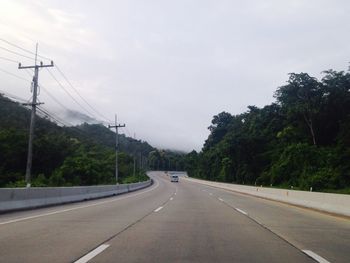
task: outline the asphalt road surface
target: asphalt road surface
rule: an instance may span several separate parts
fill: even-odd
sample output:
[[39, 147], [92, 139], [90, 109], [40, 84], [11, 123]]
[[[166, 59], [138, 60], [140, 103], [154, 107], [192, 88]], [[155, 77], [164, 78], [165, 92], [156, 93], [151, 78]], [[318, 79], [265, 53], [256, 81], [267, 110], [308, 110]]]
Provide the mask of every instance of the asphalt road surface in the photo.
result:
[[169, 177], [160, 172], [153, 172], [149, 174], [155, 180], [151, 187], [135, 192], [110, 198], [0, 215], [0, 262], [176, 262], [346, 262], [350, 262], [350, 220], [327, 215], [313, 211], [206, 186], [188, 181], [181, 177], [179, 183], [171, 183]]

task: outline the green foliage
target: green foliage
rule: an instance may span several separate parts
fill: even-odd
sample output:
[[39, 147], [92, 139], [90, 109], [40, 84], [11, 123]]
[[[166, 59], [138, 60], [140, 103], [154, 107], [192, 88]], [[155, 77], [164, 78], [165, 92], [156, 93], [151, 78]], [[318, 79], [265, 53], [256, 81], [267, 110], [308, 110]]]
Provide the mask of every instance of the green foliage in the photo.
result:
[[339, 173], [333, 165], [336, 154], [333, 149], [321, 148], [317, 148], [316, 146], [303, 143], [288, 145], [278, 159], [273, 163], [269, 172], [270, 177], [268, 182], [261, 180], [259, 181], [263, 183], [277, 185], [289, 185], [298, 187], [299, 189], [308, 190], [311, 186], [315, 190], [319, 190], [323, 188], [327, 188], [334, 189], [339, 187]]
[[61, 166], [53, 172], [56, 178], [56, 179], [63, 180], [62, 182], [67, 185], [86, 185], [109, 184], [115, 183], [114, 174], [113, 176], [114, 160], [112, 150], [107, 151], [102, 148], [97, 146], [89, 147], [82, 145], [77, 150], [73, 155], [66, 158]]
[[139, 171], [139, 173], [137, 175], [133, 176], [134, 175], [128, 176], [126, 177], [121, 180], [121, 183], [125, 184], [134, 183], [145, 181], [149, 180], [149, 178], [146, 174], [145, 171]]
[[[32, 185], [37, 187], [52, 186], [90, 185], [101, 184], [115, 184], [115, 134], [107, 128], [101, 125], [92, 125], [86, 124], [76, 127], [60, 127], [46, 119], [37, 117], [36, 124], [33, 152]], [[0, 187], [21, 187], [25, 186], [24, 178], [27, 158], [28, 130], [30, 112], [20, 105], [0, 95]], [[119, 155], [118, 161], [119, 169], [119, 183], [125, 180], [134, 181], [130, 177], [133, 173], [133, 158], [129, 155], [141, 151], [145, 156], [153, 149], [149, 144], [120, 135], [119, 139], [122, 151]]]
[[190, 175], [204, 179], [249, 184], [260, 184], [308, 190], [311, 186], [314, 190], [339, 191], [350, 188], [350, 72], [328, 70], [320, 81], [305, 73], [291, 74], [287, 84], [278, 88], [275, 94], [277, 101], [262, 108], [249, 106], [247, 112], [237, 115], [232, 115], [224, 111], [213, 117], [212, 125], [209, 127], [210, 133], [200, 153], [193, 152], [185, 156], [185, 167]]
[[167, 150], [157, 150], [159, 149], [151, 151], [148, 155], [148, 161], [150, 169], [155, 170], [179, 171], [180, 171], [184, 170], [185, 166], [185, 158], [183, 153], [182, 152], [178, 152]]

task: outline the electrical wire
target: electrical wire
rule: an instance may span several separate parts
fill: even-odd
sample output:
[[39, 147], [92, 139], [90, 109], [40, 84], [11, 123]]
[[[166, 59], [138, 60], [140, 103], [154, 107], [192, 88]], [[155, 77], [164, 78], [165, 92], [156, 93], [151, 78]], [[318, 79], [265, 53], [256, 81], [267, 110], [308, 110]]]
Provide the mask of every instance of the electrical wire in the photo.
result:
[[78, 91], [71, 83], [66, 76], [62, 71], [58, 65], [56, 63], [55, 67], [57, 70], [59, 72], [69, 85], [76, 93], [94, 112], [101, 117], [106, 121], [111, 123], [112, 122], [111, 120], [107, 118], [93, 107], [86, 99], [84, 99]]
[[0, 57], [0, 59], [11, 62], [18, 64], [19, 64], [19, 61], [14, 60], [9, 58], [4, 57]]
[[4, 47], [0, 46], [0, 49], [4, 50], [8, 52], [16, 55], [21, 56], [28, 59], [32, 60], [36, 60], [35, 59], [26, 55], [13, 51]]
[[94, 114], [91, 113], [75, 99], [70, 93], [62, 84], [62, 83], [58, 81], [58, 80], [48, 68], [46, 68], [46, 69], [54, 80], [55, 80], [58, 84], [66, 93], [74, 102], [78, 105], [87, 113], [94, 118], [95, 118]]
[[[39, 89], [41, 88], [50, 98], [63, 108], [68, 111], [70, 110], [65, 106], [58, 100], [44, 87], [40, 84], [39, 86], [38, 84]], [[1, 91], [2, 92], [8, 97], [9, 97], [19, 102], [23, 103], [27, 103], [31, 100], [30, 99], [28, 100], [22, 99], [18, 97], [7, 92]], [[17, 75], [0, 68], [0, 72], [1, 71], [12, 76], [27, 82], [31, 83], [33, 82], [29, 80]], [[29, 70], [25, 70], [25, 71], [31, 78], [31, 75]], [[73, 126], [72, 124], [69, 125]]]
[[[67, 111], [70, 111], [70, 109], [69, 109], [64, 105], [49, 92], [48, 89], [45, 88], [42, 84], [38, 84], [38, 88], [41, 90], [43, 90], [46, 95], [47, 95], [57, 104]], [[28, 69], [27, 68], [25, 72], [30, 76], [31, 76], [30, 70]]]
[[[29, 50], [19, 46], [13, 43], [12, 43], [9, 41], [2, 38], [0, 38], [0, 41], [2, 41], [8, 44], [9, 45], [10, 45], [19, 49], [28, 53], [33, 54], [31, 55], [36, 55], [35, 53]], [[41, 55], [37, 54], [37, 58], [38, 57], [48, 60], [52, 61], [51, 60], [51, 59]]]
[[59, 117], [56, 115], [52, 113], [49, 113], [46, 109], [41, 106], [36, 106], [37, 110], [43, 114], [48, 117], [55, 122], [60, 124], [64, 126], [73, 126], [73, 125], [63, 120]]
[[[40, 114], [47, 117], [58, 124], [60, 124], [63, 126], [68, 127], [76, 131], [82, 135], [86, 137], [90, 135], [83, 130], [84, 129], [79, 128], [79, 126], [75, 126], [71, 123], [59, 117], [42, 106], [38, 104], [36, 108]], [[12, 101], [15, 101], [21, 104], [26, 108], [30, 110], [32, 106], [28, 105], [28, 100], [26, 100], [22, 98], [2, 90], [0, 90], [0, 94], [4, 95]], [[0, 98], [1, 100], [5, 100], [1, 98]]]
[[70, 111], [70, 109], [69, 109], [64, 105], [49, 92], [45, 87], [40, 84], [41, 85], [38, 85], [46, 94], [47, 95], [55, 102], [60, 106], [67, 111]]
[[132, 137], [129, 130], [125, 127], [120, 127], [122, 128], [124, 132], [126, 132], [129, 137], [132, 138]]
[[11, 99], [13, 99], [17, 101], [17, 102], [26, 103], [27, 101], [28, 100], [19, 97], [15, 95], [14, 95], [2, 90], [0, 90], [0, 94], [1, 93], [7, 97]]
[[27, 82], [31, 82], [31, 80], [26, 79], [20, 76], [10, 72], [4, 69], [0, 68], [0, 71], [4, 73], [8, 74], [12, 76]]
[[37, 106], [37, 108], [40, 112], [42, 114], [45, 116], [46, 116], [55, 122], [61, 124], [61, 125], [69, 128], [76, 131], [85, 137], [89, 138], [89, 134], [78, 126], [74, 126], [74, 125], [66, 121], [49, 111], [45, 108], [41, 106]]
[[[112, 123], [112, 121], [103, 115], [86, 100], [72, 84], [60, 68], [56, 65], [55, 65], [58, 71], [69, 85], [86, 105], [94, 112], [104, 120], [108, 123]], [[95, 115], [89, 110], [76, 100], [72, 95], [62, 84], [54, 75], [51, 71], [46, 68], [51, 76], [73, 101], [77, 104], [89, 115], [96, 119], [97, 119]], [[16, 48], [35, 56], [36, 54], [31, 51], [0, 37], [0, 41], [1, 41]], [[34, 58], [12, 50], [2, 46], [0, 46], [0, 49], [4, 50], [8, 52], [31, 60], [35, 60]], [[61, 103], [45, 89], [42, 85], [38, 85], [39, 90], [41, 87], [49, 97], [62, 107], [67, 110], [69, 109]], [[1, 71], [12, 76], [25, 81], [31, 82], [31, 80], [26, 79], [22, 77], [0, 68], [0, 72]], [[0, 57], [0, 59], [15, 63], [19, 63], [19, 61], [12, 59], [4, 57]], [[39, 55], [36, 56], [44, 59], [51, 60], [50, 58], [37, 54]], [[27, 74], [29, 74], [26, 69]]]
[[[63, 72], [58, 66], [56, 63], [55, 67], [69, 85], [77, 94], [80, 98], [88, 107], [105, 121], [108, 123], [109, 122], [111, 123], [112, 121], [102, 114], [87, 101], [72, 84], [67, 77]], [[34, 52], [31, 51], [2, 38], [0, 38], [0, 41], [19, 49], [32, 55], [36, 55]], [[2, 49], [14, 54], [33, 60], [34, 60], [34, 58], [26, 56], [26, 55], [16, 52], [7, 48], [3, 47], [0, 46], [0, 49]], [[88, 112], [89, 115], [95, 116], [88, 110], [77, 101], [73, 99], [80, 107], [84, 109], [85, 112]], [[41, 55], [37, 55], [38, 57], [49, 60], [52, 60], [47, 57]], [[20, 63], [16, 61], [11, 59], [5, 58], [3, 59], [8, 60], [10, 60], [9, 61], [18, 63]], [[58, 84], [62, 87], [63, 87], [62, 83]], [[72, 97], [71, 93], [70, 96]], [[58, 82], [58, 80], [55, 81]]]

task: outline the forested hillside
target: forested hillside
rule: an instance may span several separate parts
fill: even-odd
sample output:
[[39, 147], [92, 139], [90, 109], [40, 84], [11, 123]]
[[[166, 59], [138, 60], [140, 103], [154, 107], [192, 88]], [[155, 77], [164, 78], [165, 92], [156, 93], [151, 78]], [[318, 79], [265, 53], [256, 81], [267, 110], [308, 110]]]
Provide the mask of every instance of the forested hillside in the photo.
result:
[[[45, 118], [37, 117], [36, 123], [33, 158], [33, 167], [32, 172], [33, 176], [32, 185], [37, 186], [89, 185], [100, 184], [115, 184], [115, 134], [107, 128], [101, 125], [93, 125], [85, 124], [74, 127], [61, 127]], [[17, 103], [1, 95], [0, 97], [0, 187], [13, 186], [25, 186], [24, 177], [26, 164], [30, 111]], [[140, 153], [146, 155], [154, 149], [149, 144], [121, 135], [119, 137], [121, 153], [119, 155], [119, 174], [120, 182], [138, 180], [141, 178], [132, 178], [134, 162], [132, 155]], [[140, 174], [137, 169], [136, 174]]]
[[238, 115], [222, 112], [215, 116], [209, 128], [210, 134], [200, 154], [194, 151], [186, 156], [186, 168], [190, 175], [205, 179], [244, 184], [287, 187], [306, 190], [320, 190], [349, 192], [350, 184], [350, 72], [328, 70], [324, 73], [323, 78], [319, 80], [305, 73], [291, 74], [286, 85], [279, 87], [274, 94], [275, 102], [262, 108], [249, 106], [248, 111]]

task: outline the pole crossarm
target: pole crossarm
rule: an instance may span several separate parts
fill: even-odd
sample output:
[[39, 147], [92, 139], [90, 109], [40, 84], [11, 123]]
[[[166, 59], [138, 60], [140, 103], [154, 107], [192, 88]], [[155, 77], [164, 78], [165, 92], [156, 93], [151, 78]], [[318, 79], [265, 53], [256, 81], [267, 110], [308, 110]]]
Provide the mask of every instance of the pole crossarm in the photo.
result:
[[20, 62], [18, 68], [19, 69], [31, 69], [40, 68], [49, 67], [53, 67], [54, 65], [53, 61], [51, 61], [51, 64], [48, 64], [44, 65], [43, 62], [39, 62], [41, 63], [39, 65], [29, 66], [22, 66]]
[[40, 105], [45, 104], [42, 102], [37, 103], [33, 104], [35, 103], [22, 103], [22, 105], [27, 106]]
[[125, 124], [121, 124], [117, 125], [108, 125], [108, 128], [115, 128], [126, 127]]

